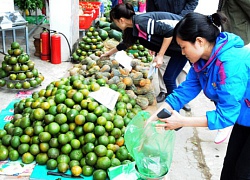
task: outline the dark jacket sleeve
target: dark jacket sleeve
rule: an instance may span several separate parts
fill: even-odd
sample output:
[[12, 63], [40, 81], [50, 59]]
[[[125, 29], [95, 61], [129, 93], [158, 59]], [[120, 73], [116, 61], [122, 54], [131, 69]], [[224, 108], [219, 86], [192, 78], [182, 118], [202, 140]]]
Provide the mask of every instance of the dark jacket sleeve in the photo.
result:
[[125, 44], [126, 43], [123, 42], [119, 43], [116, 47], [118, 51], [125, 50], [128, 48]]
[[196, 8], [198, 4], [198, 0], [187, 0], [185, 6], [179, 15], [184, 16], [189, 13], [194, 11]]

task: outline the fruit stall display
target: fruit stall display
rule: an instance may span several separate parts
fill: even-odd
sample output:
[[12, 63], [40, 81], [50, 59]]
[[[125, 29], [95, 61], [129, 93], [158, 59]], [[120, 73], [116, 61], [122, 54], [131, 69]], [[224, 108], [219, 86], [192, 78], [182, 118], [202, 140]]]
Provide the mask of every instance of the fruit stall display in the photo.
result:
[[[112, 22], [112, 23], [100, 20], [96, 23], [95, 27], [91, 26], [85, 33], [85, 37], [84, 35], [79, 41], [77, 49], [72, 54], [74, 64], [75, 63], [79, 63], [85, 59], [87, 57], [92, 54], [96, 54], [95, 55], [100, 57], [106, 51], [111, 49], [117, 45], [122, 39], [122, 33], [120, 29]], [[135, 43], [135, 44], [128, 48], [127, 52], [128, 54], [132, 54], [134, 58], [139, 59], [144, 63], [148, 63], [152, 62], [153, 58], [150, 54], [147, 48], [146, 48], [138, 42]], [[110, 43], [111, 47], [107, 47]]]
[[38, 71], [35, 67], [35, 63], [31, 60], [30, 59], [28, 54], [24, 53], [18, 42], [13, 42], [11, 45], [11, 49], [8, 50], [8, 54], [4, 56], [4, 61], [2, 62], [2, 66], [0, 69], [0, 87], [6, 87], [9, 89], [27, 89], [34, 88], [41, 84], [44, 79], [44, 76], [40, 73]]
[[[56, 169], [60, 172], [64, 173], [69, 169], [74, 177], [79, 175], [89, 176], [93, 175], [94, 180], [106, 179], [108, 168], [131, 162], [133, 160], [124, 144], [124, 133], [126, 126], [137, 113], [142, 110], [135, 99], [129, 97], [125, 89], [121, 88], [116, 84], [107, 84], [105, 79], [101, 78], [86, 77], [78, 74], [52, 82], [43, 89], [37, 92], [33, 92], [32, 96], [15, 103], [14, 108], [14, 118], [5, 124], [4, 128], [0, 130], [0, 138], [1, 142], [0, 153], [0, 160], [5, 160], [8, 158], [12, 161], [16, 161], [20, 156], [23, 163], [28, 164], [34, 161], [40, 165], [45, 165], [48, 170], [52, 170]], [[110, 110], [89, 96], [90, 92], [99, 90], [101, 86], [109, 87], [119, 93], [119, 97], [114, 110]]]
[[74, 63], [78, 63], [80, 62], [90, 55], [93, 54], [100, 56], [103, 52], [104, 51], [103, 49], [104, 45], [103, 43], [103, 39], [102, 39], [104, 35], [95, 30], [95, 28], [94, 27], [90, 27], [86, 34], [81, 40], [78, 44], [78, 47], [72, 55]]
[[151, 79], [152, 78], [148, 79], [148, 75], [149, 63], [144, 63], [138, 59], [134, 59], [131, 63], [132, 68], [131, 72], [130, 72], [124, 68], [120, 67], [118, 62], [116, 60], [108, 58], [104, 59], [92, 54], [86, 58], [79, 64], [74, 65], [69, 71], [71, 75], [79, 74], [85, 77], [90, 77], [96, 79], [102, 78], [108, 84], [116, 84], [118, 88], [123, 89], [127, 92], [128, 96], [132, 99], [135, 99], [137, 103], [143, 110], [154, 103], [155, 98], [153, 88], [151, 83]]

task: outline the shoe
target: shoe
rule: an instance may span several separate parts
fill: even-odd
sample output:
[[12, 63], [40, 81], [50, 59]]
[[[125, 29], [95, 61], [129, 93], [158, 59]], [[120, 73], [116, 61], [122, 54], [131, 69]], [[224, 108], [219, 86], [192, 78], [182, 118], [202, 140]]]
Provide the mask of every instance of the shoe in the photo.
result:
[[223, 129], [219, 129], [215, 138], [214, 142], [215, 144], [219, 144], [225, 141], [230, 134], [233, 126], [228, 126], [230, 127], [227, 127]]
[[191, 111], [191, 108], [189, 104], [185, 104], [182, 109], [189, 112]]
[[162, 92], [161, 91], [157, 97], [156, 96], [157, 103], [163, 102], [166, 98], [166, 93]]

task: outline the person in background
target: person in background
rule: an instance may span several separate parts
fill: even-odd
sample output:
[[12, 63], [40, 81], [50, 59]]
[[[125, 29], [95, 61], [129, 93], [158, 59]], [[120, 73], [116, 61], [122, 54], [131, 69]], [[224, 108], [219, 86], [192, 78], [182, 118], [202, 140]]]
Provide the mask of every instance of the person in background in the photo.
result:
[[[111, 10], [110, 15], [111, 20], [121, 29], [123, 30], [123, 41], [117, 47], [112, 49], [101, 56], [109, 56], [121, 50], [125, 50], [132, 45], [138, 40], [144, 46], [150, 50], [156, 52], [157, 54], [153, 61], [156, 62], [156, 67], [158, 68], [162, 65], [163, 61], [163, 56], [166, 55], [171, 56], [169, 65], [168, 66], [171, 70], [171, 76], [175, 80], [185, 65], [187, 60], [181, 53], [181, 49], [172, 40], [172, 35], [175, 24], [182, 18], [181, 16], [167, 12], [152, 12], [135, 15], [132, 5], [128, 3], [124, 4], [120, 4], [116, 6]], [[173, 82], [175, 86], [168, 90], [169, 95], [176, 87], [176, 82]], [[167, 74], [170, 72], [166, 72]]]
[[240, 36], [244, 41], [245, 45], [249, 44], [250, 42], [250, 1], [248, 0], [220, 0], [219, 3], [218, 8], [218, 12], [222, 12], [228, 17], [229, 21], [224, 27], [224, 30], [230, 32], [234, 33]]
[[[167, 97], [165, 102], [159, 108], [147, 121], [145, 125], [154, 120], [159, 120], [163, 122], [158, 124], [157, 127], [165, 128], [165, 130], [172, 130], [181, 127], [207, 127], [212, 130], [219, 129], [234, 125], [229, 141], [224, 161], [220, 179], [223, 180], [250, 179], [250, 119], [250, 75], [250, 49], [244, 46], [244, 41], [238, 36], [232, 33], [224, 32], [220, 32], [219, 27], [228, 19], [221, 13], [216, 13], [208, 16], [197, 13], [189, 13], [175, 26], [173, 39], [177, 41], [182, 50], [182, 54], [186, 56], [193, 65], [189, 71], [186, 80], [180, 84], [174, 92]], [[216, 106], [215, 110], [207, 111], [205, 116], [198, 117], [187, 117], [183, 116], [177, 112], [182, 106], [197, 96], [202, 90], [207, 97], [215, 102]], [[156, 114], [164, 108], [168, 109], [171, 113], [170, 118], [159, 119]]]
[[[182, 17], [189, 13], [194, 11], [198, 4], [198, 0], [177, 0], [179, 1], [173, 0], [147, 0], [146, 5], [146, 10], [147, 12], [160, 11], [173, 13], [182, 16]], [[177, 87], [176, 83], [176, 79], [180, 72], [176, 72], [174, 69], [176, 65], [175, 64], [174, 62], [169, 62], [169, 65], [167, 65], [169, 60], [169, 57], [165, 56], [164, 55], [163, 64], [159, 69], [158, 67], [158, 72], [159, 88], [160, 92], [156, 98], [157, 102], [159, 103], [164, 101], [167, 95], [168, 95], [173, 92], [173, 90]], [[186, 111], [191, 111], [191, 107], [187, 104], [182, 108]], [[178, 75], [172, 75], [173, 73], [174, 72]], [[165, 72], [165, 77], [164, 75]]]
[[117, 5], [119, 1], [117, 0], [111, 0], [112, 6], [112, 8], [116, 6]]
[[[228, 18], [228, 22], [224, 24], [223, 29], [224, 31], [231, 32], [240, 36], [244, 41], [245, 45], [249, 44], [250, 42], [250, 1], [248, 0], [220, 0], [218, 6], [218, 12], [220, 12], [224, 13], [227, 17]], [[228, 127], [223, 129], [218, 130], [216, 137], [214, 141], [217, 145], [218, 144], [222, 142], [225, 141], [230, 134], [232, 129], [232, 125]]]

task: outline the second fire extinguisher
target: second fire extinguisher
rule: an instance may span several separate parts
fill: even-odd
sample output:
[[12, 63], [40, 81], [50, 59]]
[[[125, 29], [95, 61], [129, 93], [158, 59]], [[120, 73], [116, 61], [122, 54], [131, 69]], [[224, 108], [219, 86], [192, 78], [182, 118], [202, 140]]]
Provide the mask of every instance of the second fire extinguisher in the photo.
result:
[[61, 36], [58, 34], [56, 33], [52, 35], [51, 38], [51, 63], [54, 64], [60, 64], [61, 62]]
[[45, 30], [41, 33], [40, 34], [40, 56], [41, 60], [49, 61], [50, 59], [50, 33], [46, 30]]

